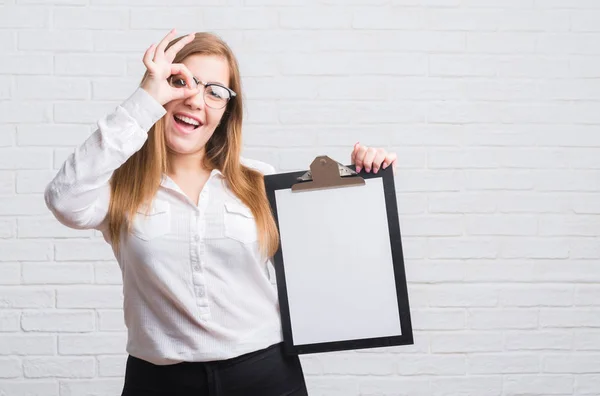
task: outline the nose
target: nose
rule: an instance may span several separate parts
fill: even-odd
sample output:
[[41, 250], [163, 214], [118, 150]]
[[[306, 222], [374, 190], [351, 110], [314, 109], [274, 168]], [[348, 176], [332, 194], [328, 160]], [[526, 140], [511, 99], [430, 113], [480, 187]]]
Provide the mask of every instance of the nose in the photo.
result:
[[204, 93], [202, 89], [200, 92], [187, 98], [184, 100], [184, 104], [185, 104], [191, 108], [196, 110], [203, 109], [204, 105], [205, 105], [203, 95], [204, 97]]

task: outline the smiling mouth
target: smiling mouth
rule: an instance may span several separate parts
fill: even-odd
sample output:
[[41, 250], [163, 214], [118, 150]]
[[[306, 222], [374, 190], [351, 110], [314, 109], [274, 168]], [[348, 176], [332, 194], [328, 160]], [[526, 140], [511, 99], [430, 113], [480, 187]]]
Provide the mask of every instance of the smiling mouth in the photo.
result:
[[174, 121], [178, 126], [186, 131], [192, 131], [196, 129], [201, 126], [203, 125], [196, 120], [189, 117], [183, 116], [184, 115], [174, 114], [173, 117]]

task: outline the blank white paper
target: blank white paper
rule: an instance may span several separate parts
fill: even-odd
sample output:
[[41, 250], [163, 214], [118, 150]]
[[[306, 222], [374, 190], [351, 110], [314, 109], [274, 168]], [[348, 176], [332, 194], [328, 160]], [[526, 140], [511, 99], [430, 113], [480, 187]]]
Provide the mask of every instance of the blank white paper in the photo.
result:
[[288, 298], [294, 344], [298, 345], [401, 335], [401, 330], [382, 178], [365, 179], [366, 186], [349, 187], [292, 193], [290, 189], [275, 191]]

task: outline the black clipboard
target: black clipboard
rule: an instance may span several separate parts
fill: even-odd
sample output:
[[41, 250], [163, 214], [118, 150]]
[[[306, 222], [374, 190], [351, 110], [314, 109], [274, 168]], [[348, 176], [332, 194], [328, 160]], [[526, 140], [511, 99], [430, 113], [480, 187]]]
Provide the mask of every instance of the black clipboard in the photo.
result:
[[[285, 352], [292, 355], [358, 349], [407, 345], [414, 343], [393, 173], [391, 167], [379, 170], [378, 174], [362, 172], [358, 175], [353, 165], [345, 166], [326, 156], [318, 156], [310, 166], [310, 171], [291, 172], [265, 176], [266, 193], [280, 234], [280, 245], [273, 258], [280, 307]], [[376, 227], [379, 235], [373, 257], [390, 257], [378, 260], [370, 269], [355, 263], [353, 269], [363, 271], [366, 287], [343, 265], [354, 257], [365, 253], [360, 240], [349, 242], [343, 237], [353, 238], [354, 230], [329, 228], [331, 224], [318, 227], [317, 223], [336, 211], [335, 206], [354, 194], [365, 196], [367, 189], [377, 203], [379, 217], [384, 217], [388, 228]], [[317, 265], [312, 261], [317, 255], [308, 244], [303, 249], [302, 238], [315, 244], [330, 239], [332, 245], [339, 246], [340, 263], [336, 261], [336, 249], [328, 245], [324, 250], [333, 258], [317, 268], [328, 274], [329, 283], [319, 285], [319, 273], [313, 268], [314, 273], [309, 273], [308, 265]], [[344, 284], [335, 281], [338, 275], [361, 288], [362, 295], [349, 294], [345, 297], [336, 294], [337, 287], [342, 291]], [[314, 208], [318, 208], [312, 219], [308, 210], [297, 202], [311, 201]], [[360, 317], [371, 318], [370, 323], [361, 322]], [[370, 307], [364, 300], [373, 299], [374, 306]], [[313, 259], [296, 258], [305, 254]], [[365, 221], [370, 222], [370, 215], [365, 215]], [[295, 252], [295, 259], [291, 259], [290, 252]], [[328, 200], [326, 194], [333, 194]], [[308, 223], [300, 225], [305, 219]]]

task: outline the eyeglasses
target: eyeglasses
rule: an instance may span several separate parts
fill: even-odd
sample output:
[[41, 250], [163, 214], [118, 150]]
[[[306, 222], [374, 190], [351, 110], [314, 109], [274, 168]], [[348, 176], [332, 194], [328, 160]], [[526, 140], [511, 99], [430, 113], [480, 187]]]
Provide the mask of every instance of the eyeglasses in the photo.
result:
[[[231, 99], [237, 95], [234, 91], [218, 83], [206, 83], [197, 79], [195, 76], [193, 80], [196, 85], [192, 88], [196, 88], [200, 85], [204, 86], [204, 92], [203, 96], [205, 104], [209, 107], [216, 109], [223, 109]], [[175, 88], [184, 88], [187, 86], [186, 81], [183, 75], [171, 75], [167, 80], [170, 85]]]

